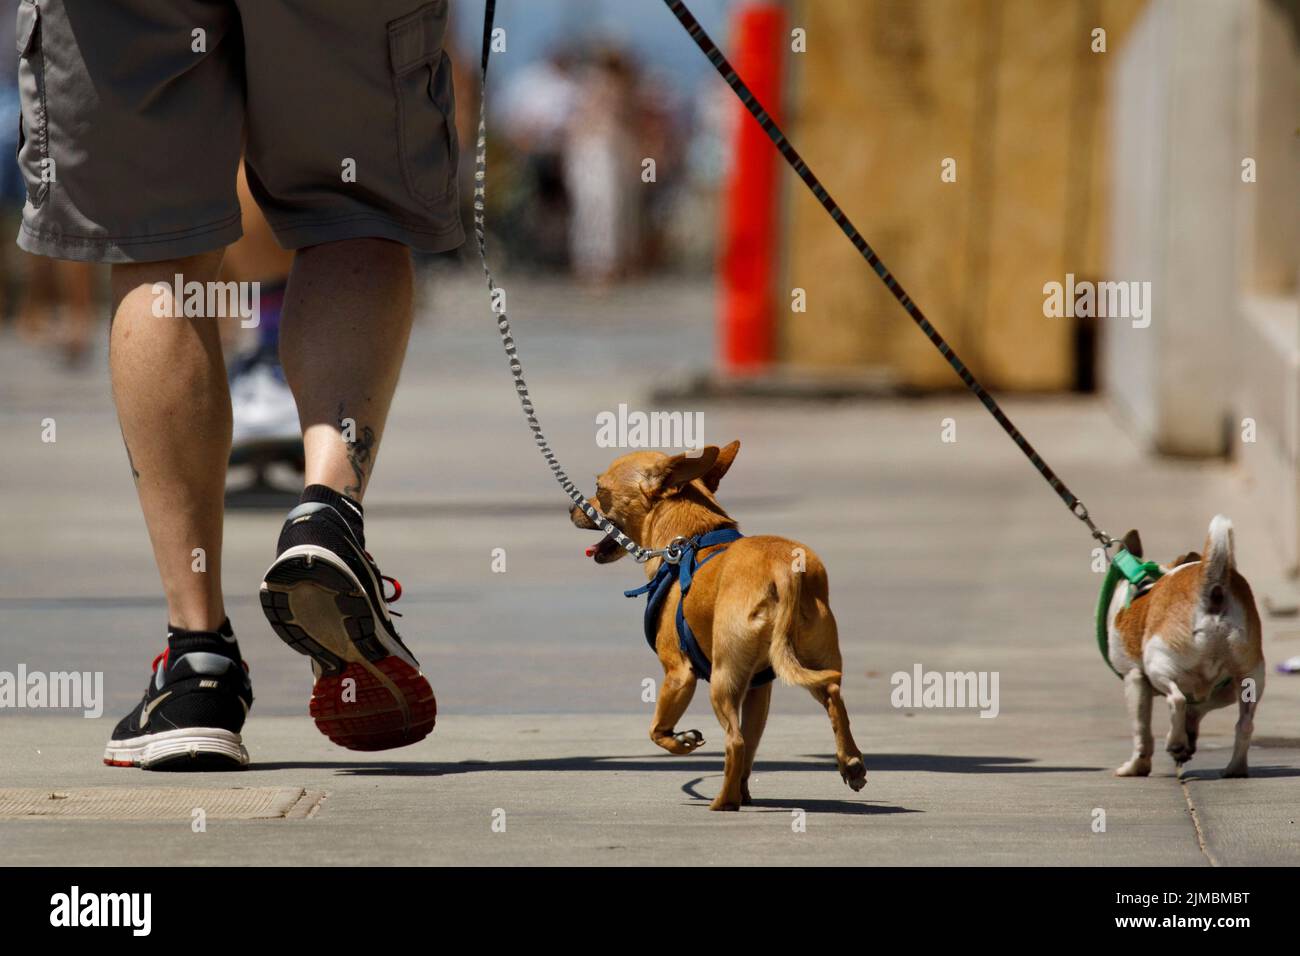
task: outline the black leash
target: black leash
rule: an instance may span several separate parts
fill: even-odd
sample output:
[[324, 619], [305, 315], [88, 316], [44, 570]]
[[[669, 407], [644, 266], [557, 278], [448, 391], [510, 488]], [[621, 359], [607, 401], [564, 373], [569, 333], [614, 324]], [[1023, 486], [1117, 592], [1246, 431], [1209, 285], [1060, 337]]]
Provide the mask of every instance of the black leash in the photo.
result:
[[996, 401], [978, 381], [899, 283], [790, 143], [784, 134], [681, 0], [664, 0], [669, 9], [776, 146], [781, 154], [916, 324], [949, 363], [965, 385], [981, 402], [1075, 516], [1086, 524], [1095, 538], [1108, 548], [1114, 540], [1094, 524], [1085, 505], [1058, 477], [1006, 415]]
[[[978, 399], [1072, 512], [1107, 550], [1117, 542], [1094, 524], [1084, 503], [1061, 481], [925, 316], [817, 178], [774, 121], [681, 0], [664, 0], [665, 4], [773, 142], [777, 149], [912, 319]], [[590, 505], [563, 471], [542, 434], [524, 380], [506, 316], [500, 310], [498, 324], [528, 422], [545, 459], [565, 492], [584, 512], [640, 562], [655, 555], [628, 539]], [[495, 0], [486, 0], [481, 68], [483, 88], [481, 92], [475, 198], [475, 223], [479, 249], [490, 292], [496, 289], [486, 260], [484, 233], [484, 205], [486, 181], [486, 150], [485, 99], [487, 71], [495, 12]]]

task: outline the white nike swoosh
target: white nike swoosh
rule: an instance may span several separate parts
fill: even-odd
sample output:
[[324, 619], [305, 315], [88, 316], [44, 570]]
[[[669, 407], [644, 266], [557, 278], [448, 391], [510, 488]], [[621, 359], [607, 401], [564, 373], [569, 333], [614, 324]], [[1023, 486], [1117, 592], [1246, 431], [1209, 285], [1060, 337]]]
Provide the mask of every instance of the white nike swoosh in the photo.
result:
[[171, 696], [172, 692], [168, 691], [161, 694], [144, 707], [141, 714], [140, 729], [144, 729], [147, 725], [151, 714], [162, 701]]

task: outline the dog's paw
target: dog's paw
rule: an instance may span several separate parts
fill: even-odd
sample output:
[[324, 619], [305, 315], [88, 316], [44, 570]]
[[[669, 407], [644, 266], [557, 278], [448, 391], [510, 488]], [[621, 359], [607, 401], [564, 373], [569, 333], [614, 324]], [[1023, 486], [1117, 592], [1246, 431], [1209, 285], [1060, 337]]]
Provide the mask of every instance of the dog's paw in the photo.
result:
[[1119, 767], [1113, 772], [1118, 777], [1145, 777], [1150, 774], [1152, 767], [1151, 759], [1147, 757], [1135, 757]]
[[867, 772], [861, 757], [852, 757], [847, 760], [840, 769], [842, 779], [853, 791], [857, 792], [864, 788], [867, 782]]
[[1180, 766], [1191, 760], [1195, 752], [1194, 748], [1185, 742], [1178, 742], [1167, 745], [1166, 751]]
[[713, 800], [710, 806], [710, 811], [727, 811], [732, 812], [739, 811], [740, 807], [740, 803], [736, 801], [732, 801], [724, 800], [721, 794]]
[[1221, 777], [1226, 779], [1231, 778], [1247, 778], [1249, 774], [1248, 766], [1244, 763], [1237, 765], [1230, 765], [1222, 772]]
[[652, 736], [653, 742], [669, 752], [676, 755], [689, 754], [705, 743], [701, 731], [694, 729], [660, 736]]

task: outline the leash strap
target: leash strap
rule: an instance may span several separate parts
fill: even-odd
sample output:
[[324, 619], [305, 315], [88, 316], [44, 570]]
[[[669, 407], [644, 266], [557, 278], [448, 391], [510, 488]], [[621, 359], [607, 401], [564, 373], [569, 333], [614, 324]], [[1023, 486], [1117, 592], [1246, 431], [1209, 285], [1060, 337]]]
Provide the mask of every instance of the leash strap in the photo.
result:
[[777, 124], [742, 80], [728, 61], [681, 0], [664, 0], [669, 9], [769, 137], [786, 161], [805, 184], [914, 322], [949, 363], [964, 384], [981, 402], [1075, 516], [1086, 524], [1094, 537], [1108, 549], [1115, 541], [1092, 522], [1086, 507], [1056, 475], [935, 328], [870, 246], [788, 140]]
[[497, 315], [498, 328], [521, 405], [537, 446], [556, 480], [573, 503], [640, 563], [657, 554], [639, 546], [599, 513], [578, 489], [564, 471], [543, 433], [525, 379], [508, 317], [504, 308], [497, 306], [497, 287], [486, 257], [485, 224], [485, 211], [487, 176], [486, 136], [486, 88], [495, 14], [496, 0], [486, 0], [481, 65], [480, 106], [477, 131], [474, 200], [474, 224], [479, 255], [493, 308]]
[[[663, 561], [654, 577], [640, 588], [624, 591], [625, 597], [633, 598], [646, 593], [647, 603], [644, 621], [645, 638], [652, 651], [657, 652], [657, 633], [662, 610], [675, 579], [679, 586], [679, 600], [675, 618], [679, 648], [691, 663], [692, 669], [696, 675], [707, 682], [711, 677], [712, 667], [685, 619], [684, 604], [695, 574], [702, 565], [726, 551], [725, 547], [696, 562], [697, 552], [719, 545], [729, 544], [745, 536], [735, 528], [722, 528], [693, 538], [680, 545], [680, 560], [675, 564]], [[752, 677], [750, 687], [760, 687], [775, 680], [775, 670], [770, 666]]]

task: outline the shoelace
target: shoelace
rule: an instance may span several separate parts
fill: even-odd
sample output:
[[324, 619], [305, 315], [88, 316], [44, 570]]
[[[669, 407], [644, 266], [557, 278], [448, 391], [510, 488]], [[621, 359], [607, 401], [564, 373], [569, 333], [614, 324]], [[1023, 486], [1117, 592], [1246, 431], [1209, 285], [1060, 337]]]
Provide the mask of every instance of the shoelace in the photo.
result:
[[[378, 571], [377, 564], [370, 553], [367, 551], [363, 551], [366, 557], [374, 568], [379, 577], [385, 582], [391, 583], [394, 589], [392, 595], [381, 594], [385, 602], [390, 605], [394, 603], [402, 597], [402, 587], [400, 583], [396, 578], [386, 575]], [[399, 612], [390, 609], [389, 613], [395, 616], [404, 616]]]

